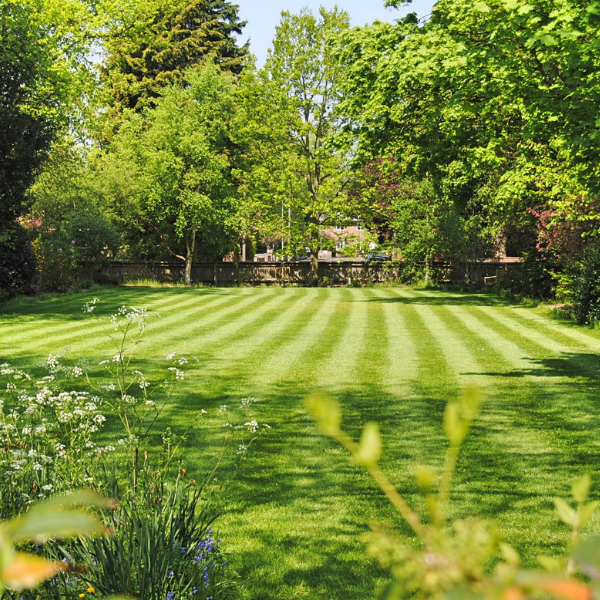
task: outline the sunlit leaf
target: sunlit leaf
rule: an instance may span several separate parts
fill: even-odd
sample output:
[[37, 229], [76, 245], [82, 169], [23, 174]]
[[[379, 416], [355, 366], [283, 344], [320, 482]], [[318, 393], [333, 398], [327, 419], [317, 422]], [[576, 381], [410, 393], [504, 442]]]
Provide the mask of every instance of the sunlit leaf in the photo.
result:
[[66, 568], [62, 563], [52, 562], [39, 557], [23, 553], [15, 553], [11, 561], [5, 567], [2, 572], [2, 579], [7, 586], [17, 590], [36, 587], [46, 580], [52, 577]]
[[502, 596], [502, 600], [525, 600], [526, 596], [522, 589], [515, 586], [511, 586], [504, 590]]
[[316, 393], [309, 396], [306, 400], [306, 404], [322, 431], [327, 435], [334, 437], [339, 435], [340, 431], [342, 415], [341, 408], [338, 402], [333, 398], [326, 394]]
[[555, 498], [554, 503], [559, 517], [561, 521], [570, 526], [575, 526], [577, 522], [577, 514], [575, 510], [566, 503], [563, 499], [559, 498]]
[[436, 474], [431, 468], [424, 466], [417, 466], [415, 469], [415, 479], [418, 486], [421, 490], [426, 492], [430, 490], [434, 487], [436, 478]]
[[540, 590], [545, 592], [556, 598], [560, 598], [566, 600], [592, 600], [592, 594], [589, 586], [581, 582], [568, 579], [559, 579], [553, 580], [541, 580], [536, 583], [535, 587]]
[[591, 485], [591, 478], [589, 473], [585, 473], [582, 477], [576, 480], [572, 485], [572, 495], [575, 501], [579, 503], [582, 503], [586, 501], [589, 494], [590, 489]]
[[382, 442], [379, 427], [376, 423], [368, 423], [364, 428], [359, 447], [359, 451], [355, 458], [360, 463], [367, 466], [375, 465], [380, 459], [382, 451]]
[[577, 522], [578, 527], [582, 527], [588, 522], [595, 512], [600, 504], [599, 500], [586, 504], [579, 512]]
[[103, 535], [109, 532], [95, 516], [77, 510], [63, 511], [33, 510], [11, 524], [11, 530], [12, 538], [16, 541], [33, 541], [42, 543], [50, 539], [97, 535]]
[[600, 578], [600, 536], [592, 536], [580, 542], [573, 551], [573, 557], [577, 563], [588, 576]]
[[521, 564], [521, 559], [519, 554], [513, 547], [508, 544], [504, 543], [500, 543], [499, 547], [501, 555], [505, 562], [513, 566], [517, 567]]
[[551, 557], [542, 555], [537, 557], [539, 562], [545, 570], [551, 573], [555, 573], [559, 572], [564, 571], [565, 563], [559, 559], [555, 557]]
[[446, 407], [444, 415], [444, 430], [451, 443], [455, 444], [459, 444], [463, 441], [465, 436], [466, 436], [467, 430], [460, 416], [460, 412], [458, 404], [455, 402], [449, 402]]

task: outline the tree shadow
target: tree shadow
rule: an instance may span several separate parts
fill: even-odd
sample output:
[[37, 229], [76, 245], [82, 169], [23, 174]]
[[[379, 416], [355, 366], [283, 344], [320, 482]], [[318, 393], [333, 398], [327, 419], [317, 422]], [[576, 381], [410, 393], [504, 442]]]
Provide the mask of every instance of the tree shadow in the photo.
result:
[[539, 358], [524, 357], [521, 359], [530, 363], [532, 367], [525, 369], [519, 369], [503, 372], [494, 372], [462, 373], [465, 375], [510, 378], [537, 377], [542, 378], [574, 378], [573, 385], [577, 385], [577, 381], [584, 379], [586, 384], [592, 385], [600, 382], [600, 355], [593, 353], [562, 352], [559, 357]]
[[442, 306], [452, 306], [457, 305], [501, 307], [506, 307], [515, 306], [515, 303], [503, 298], [487, 294], [475, 293], [463, 294], [427, 296], [422, 295], [411, 297], [398, 296], [390, 297], [373, 297], [362, 301], [367, 302], [413, 305]]
[[30, 322], [53, 320], [70, 321], [89, 319], [89, 315], [85, 314], [82, 309], [83, 305], [91, 300], [97, 295], [101, 295], [101, 302], [94, 311], [97, 315], [106, 316], [111, 315], [122, 305], [144, 308], [153, 301], [171, 297], [199, 295], [230, 295], [234, 292], [225, 288], [181, 288], [125, 287], [109, 286], [102, 289], [101, 293], [89, 291], [60, 295], [49, 298], [40, 297], [21, 298], [0, 305], [0, 326], [16, 323], [23, 324]]

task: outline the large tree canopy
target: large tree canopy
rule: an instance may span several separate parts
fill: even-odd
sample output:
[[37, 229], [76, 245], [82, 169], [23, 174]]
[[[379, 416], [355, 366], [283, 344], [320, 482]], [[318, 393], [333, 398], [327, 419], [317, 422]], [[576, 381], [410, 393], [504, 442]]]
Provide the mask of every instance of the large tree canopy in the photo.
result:
[[158, 97], [162, 88], [169, 84], [182, 83], [187, 69], [201, 63], [209, 57], [223, 68], [237, 74], [242, 70], [248, 51], [247, 45], [239, 47], [237, 37], [246, 23], [238, 19], [238, 6], [226, 0], [107, 0], [103, 5], [103, 10], [108, 19], [107, 35], [105, 39], [107, 56], [103, 71], [103, 75], [114, 102], [122, 108], [143, 107], [149, 99]]
[[83, 95], [88, 75], [85, 57], [89, 47], [92, 25], [87, 5], [78, 0], [20, 0], [20, 2], [0, 2], [0, 291], [22, 289], [33, 274], [32, 252], [27, 236], [16, 222], [26, 210], [26, 193], [49, 149], [56, 132], [70, 122], [71, 109]]
[[[248, 151], [242, 177], [245, 192], [250, 202], [257, 199], [251, 206], [262, 211], [262, 215], [278, 215], [279, 234], [291, 255], [308, 246], [315, 258], [322, 243], [322, 229], [340, 222], [340, 213], [346, 213], [347, 201], [343, 192], [348, 179], [346, 154], [335, 147], [332, 141], [341, 128], [335, 112], [340, 96], [340, 81], [343, 75], [334, 46], [330, 44], [331, 39], [349, 28], [349, 17], [346, 12], [335, 9], [328, 11], [321, 7], [318, 17], [306, 8], [296, 15], [284, 11], [264, 68], [257, 75], [244, 81], [247, 119], [242, 125], [242, 138]], [[271, 204], [272, 211], [265, 210], [265, 204]], [[270, 227], [272, 233], [278, 227]]]
[[600, 119], [599, 39], [600, 3], [574, 0], [441, 0], [435, 5], [430, 21], [421, 26], [412, 16], [397, 24], [379, 24], [354, 30], [346, 36], [342, 50], [348, 71], [345, 104], [346, 115], [352, 119], [365, 159], [385, 152], [402, 158], [409, 174], [432, 177], [438, 193], [454, 202], [464, 212], [479, 213], [496, 233], [506, 224], [531, 228], [531, 208], [542, 205], [583, 206], [582, 217], [588, 219], [600, 185]]
[[89, 14], [84, 3], [76, 0], [25, 0], [17, 2], [4, 2], [0, 4], [0, 222], [12, 221], [22, 214], [24, 195], [48, 149], [57, 129], [68, 122], [69, 112], [68, 107], [82, 95], [87, 72], [85, 57], [90, 37]]
[[159, 238], [164, 247], [174, 256], [184, 261], [186, 266], [186, 282], [190, 283], [192, 263], [197, 253], [215, 260], [231, 250], [230, 240], [235, 238], [237, 227], [234, 208], [235, 190], [231, 184], [230, 148], [229, 128], [235, 112], [231, 87], [231, 75], [220, 71], [215, 65], [210, 64], [187, 73], [184, 85], [166, 86], [154, 107], [145, 109], [141, 114], [130, 111], [106, 158], [107, 172], [118, 178], [117, 187], [123, 189], [122, 182], [127, 179], [134, 181], [123, 216], [127, 228], [144, 231]]

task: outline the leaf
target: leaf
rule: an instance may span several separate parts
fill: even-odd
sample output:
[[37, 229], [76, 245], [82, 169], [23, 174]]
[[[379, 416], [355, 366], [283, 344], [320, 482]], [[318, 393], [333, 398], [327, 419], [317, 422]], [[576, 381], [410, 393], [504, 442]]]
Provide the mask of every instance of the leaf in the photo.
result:
[[109, 532], [95, 516], [76, 510], [62, 511], [38, 510], [38, 506], [23, 517], [14, 521], [10, 528], [12, 540], [20, 542], [31, 541], [42, 543], [50, 539], [97, 535], [103, 535]]
[[472, 386], [468, 386], [463, 392], [460, 399], [461, 406], [464, 418], [471, 422], [476, 419], [479, 415], [483, 398], [481, 390], [479, 388]]
[[592, 594], [589, 586], [581, 582], [568, 579], [557, 579], [555, 580], [541, 580], [536, 583], [535, 587], [557, 598], [568, 600], [592, 600]]
[[508, 544], [504, 543], [500, 543], [499, 547], [501, 555], [505, 562], [506, 562], [512, 566], [517, 567], [521, 564], [521, 559], [518, 553], [513, 547]]
[[444, 430], [448, 438], [452, 444], [459, 445], [464, 439], [467, 433], [467, 429], [462, 421], [460, 414], [459, 407], [456, 402], [448, 402], [444, 415]]
[[416, 482], [419, 488], [423, 491], [428, 491], [432, 489], [435, 483], [436, 478], [436, 474], [431, 468], [423, 466], [417, 466], [414, 473]]
[[502, 596], [502, 600], [525, 600], [526, 596], [524, 592], [519, 588], [515, 586], [512, 586], [507, 588], [504, 592]]
[[487, 13], [491, 12], [491, 10], [489, 6], [484, 2], [476, 2], [473, 6], [474, 9], [479, 12], [483, 13]]
[[591, 484], [591, 478], [589, 473], [585, 473], [582, 477], [573, 482], [572, 487], [572, 495], [575, 501], [579, 503], [584, 503], [587, 499], [590, 490]]
[[547, 33], [540, 36], [540, 40], [546, 45], [548, 46], [552, 46], [557, 44], [557, 42], [556, 38], [552, 35], [548, 33]]
[[103, 508], [113, 508], [115, 505], [115, 501], [105, 497], [92, 490], [79, 490], [72, 493], [61, 496], [55, 496], [35, 505], [34, 508], [43, 507], [48, 509], [53, 508], [61, 508], [79, 505], [84, 506]]
[[355, 457], [357, 461], [366, 466], [374, 466], [380, 459], [382, 451], [382, 442], [379, 427], [376, 423], [367, 423], [363, 431], [359, 447], [358, 453]]
[[334, 437], [339, 436], [342, 416], [341, 408], [338, 402], [329, 395], [321, 393], [316, 393], [309, 396], [305, 401], [306, 405], [312, 414], [322, 431], [327, 435]]
[[581, 509], [578, 513], [577, 526], [582, 527], [588, 522], [595, 512], [600, 504], [599, 500], [589, 503], [583, 507]]
[[12, 559], [2, 572], [2, 580], [7, 586], [17, 590], [26, 588], [30, 589], [36, 587], [44, 581], [65, 570], [65, 566], [61, 563], [52, 562], [39, 557], [23, 553], [15, 553]]
[[553, 573], [562, 572], [565, 566], [564, 562], [557, 558], [542, 555], [537, 557], [539, 562], [546, 571]]
[[563, 499], [559, 498], [555, 498], [554, 503], [560, 519], [562, 521], [566, 524], [573, 527], [576, 526], [577, 520], [577, 514], [575, 510], [566, 503]]
[[580, 542], [574, 550], [573, 557], [576, 562], [588, 576], [593, 577], [600, 578], [600, 536], [593, 536]]

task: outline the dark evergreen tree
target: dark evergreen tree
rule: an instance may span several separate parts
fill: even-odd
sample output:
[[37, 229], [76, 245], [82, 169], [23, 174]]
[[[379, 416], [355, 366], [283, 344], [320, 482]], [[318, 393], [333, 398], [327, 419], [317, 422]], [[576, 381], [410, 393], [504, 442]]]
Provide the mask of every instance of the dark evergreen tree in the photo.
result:
[[37, 168], [44, 157], [53, 137], [54, 129], [52, 120], [47, 114], [41, 113], [32, 106], [40, 67], [43, 63], [39, 41], [40, 32], [32, 22], [27, 6], [23, 4], [1, 3], [0, 8], [0, 228], [22, 216], [25, 193], [32, 181]]
[[43, 62], [40, 55], [39, 32], [33, 23], [27, 5], [4, 3], [0, 7], [0, 297], [26, 289], [34, 273], [34, 260], [29, 237], [16, 220], [25, 212], [24, 200], [27, 190], [50, 145], [54, 131], [52, 119], [32, 108], [32, 98], [39, 75], [39, 68]]
[[114, 104], [118, 108], [142, 109], [149, 99], [158, 97], [165, 85], [182, 82], [186, 69], [210, 58], [223, 69], [239, 74], [243, 68], [248, 51], [248, 44], [239, 47], [237, 37], [246, 23], [239, 20], [238, 13], [239, 7], [226, 0], [189, 0], [171, 2], [167, 0], [149, 0], [136, 4], [132, 11], [117, 15], [112, 21], [106, 41], [108, 55], [103, 75]]

